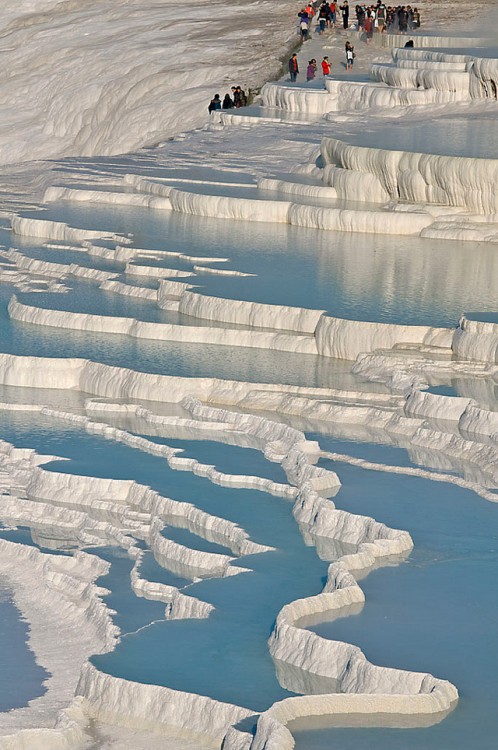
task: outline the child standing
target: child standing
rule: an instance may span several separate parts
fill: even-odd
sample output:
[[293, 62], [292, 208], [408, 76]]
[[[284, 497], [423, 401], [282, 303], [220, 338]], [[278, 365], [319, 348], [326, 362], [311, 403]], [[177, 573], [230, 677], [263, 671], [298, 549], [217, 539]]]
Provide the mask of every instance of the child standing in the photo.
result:
[[354, 51], [354, 47], [349, 40], [345, 43], [346, 63], [346, 70], [352, 70], [353, 68], [354, 57], [355, 57]]

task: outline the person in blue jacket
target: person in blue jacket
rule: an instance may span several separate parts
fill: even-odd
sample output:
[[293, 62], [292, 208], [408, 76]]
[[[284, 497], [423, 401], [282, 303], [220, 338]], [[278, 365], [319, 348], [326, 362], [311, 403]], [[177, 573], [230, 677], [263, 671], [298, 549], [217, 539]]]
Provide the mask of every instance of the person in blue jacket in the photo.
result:
[[210, 102], [208, 108], [208, 112], [211, 113], [217, 110], [221, 110], [222, 106], [222, 105], [219, 94], [216, 94]]

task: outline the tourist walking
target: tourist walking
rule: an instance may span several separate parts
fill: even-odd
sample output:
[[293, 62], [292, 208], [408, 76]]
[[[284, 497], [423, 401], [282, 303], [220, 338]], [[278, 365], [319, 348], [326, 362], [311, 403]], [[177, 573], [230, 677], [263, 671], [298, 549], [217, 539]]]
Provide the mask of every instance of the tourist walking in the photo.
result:
[[288, 62], [290, 78], [291, 82], [295, 82], [299, 72], [297, 54], [294, 52]]
[[349, 7], [348, 0], [344, 0], [346, 1], [340, 7], [341, 12], [342, 14], [343, 26], [344, 30], [347, 30], [349, 26]]
[[353, 70], [353, 64], [355, 56], [354, 47], [349, 40], [345, 43], [346, 63], [346, 70]]
[[382, 3], [377, 7], [376, 16], [378, 30], [381, 34], [385, 30], [386, 20], [386, 6]]
[[315, 11], [312, 4], [309, 3], [305, 8], [305, 10], [308, 15], [309, 21], [310, 26], [311, 22], [315, 14]]
[[373, 31], [374, 27], [373, 25], [373, 21], [370, 10], [368, 10], [365, 17], [364, 22], [364, 31], [366, 36], [366, 40], [367, 44], [370, 42], [373, 37]]
[[328, 56], [324, 56], [324, 57], [321, 63], [322, 71], [324, 77], [330, 75], [331, 71], [331, 64], [330, 64]]
[[398, 11], [398, 24], [399, 30], [401, 34], [406, 34], [408, 26], [408, 14], [407, 10], [405, 6], [401, 6], [401, 7]]
[[357, 21], [358, 30], [362, 30], [364, 28], [365, 14], [365, 9], [360, 5], [356, 5], [355, 10]]
[[337, 5], [335, 1], [333, 0], [329, 5], [330, 10], [328, 27], [330, 28], [331, 26], [334, 28], [336, 27], [337, 15]]
[[323, 35], [327, 24], [327, 20], [330, 12], [330, 8], [325, 2], [320, 7], [318, 15], [319, 35]]
[[309, 15], [305, 9], [302, 9], [297, 15], [300, 20], [299, 25], [300, 34], [303, 42], [309, 38], [309, 33], [308, 35], [310, 19]]

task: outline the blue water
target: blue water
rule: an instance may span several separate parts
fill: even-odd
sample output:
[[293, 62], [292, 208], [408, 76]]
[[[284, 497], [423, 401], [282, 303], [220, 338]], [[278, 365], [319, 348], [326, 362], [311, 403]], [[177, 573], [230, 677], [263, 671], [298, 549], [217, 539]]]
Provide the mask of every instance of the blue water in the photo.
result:
[[287, 478], [280, 464], [268, 461], [261, 451], [245, 447], [224, 444], [221, 452], [219, 443], [211, 440], [185, 440], [165, 438], [165, 439], [147, 436], [152, 441], [166, 444], [173, 447], [181, 448], [183, 452], [179, 455], [183, 458], [194, 458], [204, 464], [212, 465], [218, 470], [228, 474], [256, 476], [267, 478], [279, 483], [287, 483]]
[[[234, 520], [247, 530], [254, 541], [275, 546], [276, 551], [240, 559], [237, 563], [249, 571], [223, 580], [202, 581], [188, 588], [188, 593], [215, 604], [217, 610], [208, 621], [155, 622], [158, 605], [135, 600], [129, 591], [128, 579], [131, 562], [126, 556], [113, 554], [112, 569], [108, 579], [99, 582], [113, 591], [107, 602], [118, 611], [115, 621], [127, 632], [133, 632], [149, 621], [154, 624], [123, 639], [118, 649], [111, 654], [95, 658], [95, 663], [103, 669], [132, 680], [162, 684], [208, 695], [259, 710], [288, 694], [277, 682], [266, 642], [281, 606], [296, 597], [320, 592], [328, 565], [318, 558], [313, 548], [305, 546], [291, 513], [292, 505], [287, 501], [254, 490], [235, 490], [214, 486], [205, 479], [183, 472], [171, 472], [163, 460], [76, 430], [44, 429], [40, 419], [40, 432], [25, 431], [14, 417], [3, 424], [3, 436], [21, 446], [28, 442], [36, 449], [51, 452], [55, 450], [72, 461], [48, 464], [46, 468], [77, 473], [145, 481], [155, 489], [176, 499], [191, 501], [206, 511]], [[167, 533], [183, 543], [188, 542], [188, 532]], [[220, 456], [225, 447], [218, 445]], [[219, 676], [213, 681], [213, 671]]]
[[141, 565], [139, 570], [141, 577], [149, 581], [171, 586], [181, 589], [190, 584], [192, 582], [188, 579], [182, 578], [167, 570], [159, 565], [150, 551], [144, 553]]
[[198, 551], [211, 553], [213, 554], [232, 555], [231, 549], [227, 546], [213, 541], [209, 541], [202, 536], [194, 532], [187, 529], [168, 525], [161, 532], [164, 537], [179, 544]]
[[498, 312], [494, 311], [489, 311], [487, 312], [469, 312], [465, 314], [465, 317], [470, 320], [483, 322], [490, 323], [497, 325], [498, 323]]
[[427, 389], [428, 392], [436, 395], [449, 396], [457, 396], [458, 394], [455, 388], [450, 385], [441, 385], [437, 386], [432, 386]]
[[373, 663], [431, 673], [453, 682], [459, 689], [460, 701], [455, 711], [440, 724], [424, 729], [321, 729], [296, 732], [297, 748], [301, 750], [322, 750], [334, 746], [346, 749], [387, 748], [458, 750], [470, 747], [491, 750], [498, 732], [498, 717], [495, 709], [496, 675], [498, 668], [498, 601], [494, 589], [498, 565], [498, 508], [472, 493], [451, 485], [433, 484], [427, 480], [376, 473], [341, 464], [336, 467], [343, 482], [342, 490], [334, 500], [339, 508], [370, 515], [392, 527], [406, 528], [411, 534], [416, 547], [407, 561], [397, 568], [376, 570], [360, 583], [366, 595], [366, 605], [358, 616], [311, 628], [323, 636], [358, 644]]
[[[196, 280], [202, 290], [209, 294], [263, 302], [325, 309], [333, 315], [356, 319], [442, 326], [456, 325], [464, 309], [494, 310], [496, 306], [495, 284], [498, 277], [498, 260], [492, 248], [483, 243], [427, 241], [417, 237], [403, 237], [403, 241], [391, 236], [318, 231], [278, 224], [236, 222], [183, 215], [173, 212], [154, 212], [126, 207], [55, 203], [42, 213], [44, 218], [63, 220], [74, 226], [134, 233], [134, 245], [142, 248], [172, 250], [188, 254], [229, 258], [230, 262], [219, 267], [254, 273], [256, 277], [227, 277], [201, 276]], [[469, 276], [467, 268], [469, 253], [473, 258], [473, 273]], [[447, 279], [444, 286], [439, 283], [442, 274]], [[164, 264], [172, 265], [168, 257]]]
[[[29, 631], [27, 624], [13, 603], [9, 589], [2, 578], [0, 578], [0, 640], [4, 645], [0, 670], [0, 712], [9, 711], [13, 709], [26, 706], [29, 701], [41, 696], [47, 691], [43, 683], [48, 678], [49, 673], [35, 662], [34, 653], [28, 648], [27, 641]], [[18, 679], [21, 674], [23, 679]]]
[[[97, 667], [119, 677], [207, 695], [258, 711], [293, 693], [279, 683], [266, 645], [278, 612], [287, 601], [321, 592], [329, 562], [341, 548], [321, 538], [303, 540], [289, 501], [258, 491], [221, 487], [191, 473], [171, 470], [165, 460], [37, 414], [1, 412], [0, 438], [69, 460], [46, 464], [47, 471], [136, 480], [170, 497], [241, 525], [253, 541], [275, 547], [273, 551], [238, 559], [233, 563], [246, 571], [230, 578], [192, 581], [160, 566], [142, 539], [136, 543], [144, 552], [140, 573], [144, 579], [180, 588], [186, 593], [216, 606], [207, 620], [165, 621], [164, 604], [136, 597], [130, 587], [131, 560], [122, 549], [107, 546], [88, 550], [111, 563], [109, 573], [97, 581], [110, 592], [104, 598], [124, 636], [114, 652], [92, 658]], [[416, 546], [409, 558], [397, 567], [378, 569], [361, 582], [368, 600], [361, 614], [314, 627], [323, 636], [358, 643], [373, 662], [402, 668], [426, 670], [455, 682], [461, 693], [459, 707], [445, 722], [428, 729], [327, 729], [296, 732], [298, 750], [424, 750], [493, 750], [498, 734], [498, 718], [494, 709], [498, 660], [497, 599], [494, 593], [498, 552], [498, 507], [452, 485], [365, 470], [323, 459], [318, 464], [337, 471], [343, 486], [334, 500], [337, 506], [410, 531]], [[201, 292], [225, 297], [323, 309], [334, 315], [364, 320], [455, 326], [464, 310], [479, 309], [478, 319], [495, 320], [498, 257], [492, 245], [317, 231], [279, 225], [225, 221], [116, 206], [52, 204], [38, 216], [86, 228], [133, 234], [134, 246], [230, 259], [216, 267], [255, 273], [252, 277], [199, 276], [193, 280]], [[350, 375], [350, 364], [311, 356], [239, 348], [134, 340], [127, 337], [59, 330], [10, 322], [5, 312], [13, 288], [0, 287], [0, 350], [13, 353], [86, 358], [143, 371], [189, 376], [215, 376], [241, 380], [361, 388], [363, 381]], [[167, 322], [198, 323], [144, 302], [101, 292], [95, 284], [71, 279], [68, 294], [19, 294], [23, 302], [46, 307]], [[255, 475], [285, 482], [281, 466], [268, 462], [258, 451], [213, 441], [152, 438], [156, 442], [183, 448], [184, 454], [227, 473]], [[411, 455], [402, 446], [362, 443], [340, 424], [336, 436], [309, 432], [324, 448], [398, 466], [413, 466]], [[0, 231], [0, 241], [17, 246], [33, 257], [102, 268], [122, 274], [125, 266], [71, 251], [43, 248], [41, 242]], [[441, 142], [445, 123], [448, 128], [447, 148], [460, 147], [457, 117], [435, 126], [393, 128], [392, 144]], [[190, 530], [168, 524], [162, 535], [198, 550], [232, 554], [221, 538], [212, 543]], [[17, 678], [25, 701], [37, 694], [44, 675], [32, 677], [24, 631], [19, 631], [19, 649], [28, 661], [17, 660]], [[440, 393], [474, 392], [490, 402], [497, 396], [493, 383], [451, 378], [431, 390]], [[23, 395], [22, 389], [2, 388], [0, 395], [8, 400], [52, 399], [50, 403], [80, 410], [83, 394], [45, 393]], [[67, 160], [64, 169], [74, 164], [125, 173], [130, 168], [123, 159], [109, 158], [103, 166], [96, 160]], [[196, 177], [251, 184], [253, 177], [195, 167]], [[11, 605], [0, 602], [1, 611], [10, 643], [19, 624]], [[172, 176], [171, 168], [155, 165], [153, 152], [138, 170], [149, 176]], [[479, 120], [472, 134], [462, 134], [470, 148], [481, 148], [485, 127]], [[29, 530], [0, 530], [1, 537], [33, 544]], [[189, 262], [166, 256], [159, 264], [190, 271]], [[158, 281], [134, 278], [132, 282], [155, 288]], [[484, 149], [496, 143], [495, 127]], [[252, 187], [243, 187], [238, 195], [254, 193]], [[216, 188], [218, 194], [232, 194], [232, 189]], [[379, 138], [372, 129], [364, 138]]]
[[133, 632], [149, 624], [153, 621], [164, 618], [164, 603], [149, 600], [136, 596], [131, 589], [129, 575], [134, 562], [123, 550], [112, 547], [104, 548], [89, 548], [87, 551], [110, 563], [110, 568], [108, 573], [98, 579], [97, 584], [110, 592], [102, 598], [112, 612], [112, 620], [119, 628], [122, 633]]
[[35, 546], [31, 536], [30, 529], [25, 527], [11, 528], [5, 528], [0, 525], [0, 538], [13, 542], [29, 546]]
[[[498, 158], [498, 128], [495, 115], [480, 115], [470, 109], [467, 116], [427, 116], [423, 122], [419, 120], [409, 121], [397, 121], [396, 128], [389, 128], [388, 147], [392, 150], [494, 159]], [[384, 138], [382, 148], [385, 148], [385, 126], [373, 126], [364, 132], [344, 138], [350, 142], [367, 147], [379, 148], [379, 141]]]
[[[313, 433], [311, 432], [307, 434], [308, 439], [318, 441], [322, 450], [333, 453], [345, 454], [353, 457], [375, 462], [405, 467], [412, 466], [407, 450], [403, 447], [399, 447], [395, 445], [367, 443], [353, 439], [347, 439], [330, 435], [324, 435], [318, 432]], [[326, 458], [320, 458], [318, 465], [331, 470], [335, 470], [336, 462]]]
[[234, 702], [258, 711], [289, 694], [277, 682], [273, 663], [268, 652], [267, 640], [279, 610], [283, 605], [297, 597], [321, 591], [327, 564], [319, 561], [313, 549], [305, 547], [290, 514], [290, 507], [274, 502], [266, 507], [266, 522], [274, 528], [278, 523], [277, 551], [241, 559], [238, 563], [249, 571], [226, 579], [207, 580], [189, 587], [188, 593], [214, 605], [217, 609], [208, 620], [179, 622], [173, 621], [159, 622], [133, 636], [125, 637], [112, 655], [94, 657], [92, 661], [100, 668], [117, 676], [149, 683], [163, 684], [175, 688], [208, 695], [219, 700]]

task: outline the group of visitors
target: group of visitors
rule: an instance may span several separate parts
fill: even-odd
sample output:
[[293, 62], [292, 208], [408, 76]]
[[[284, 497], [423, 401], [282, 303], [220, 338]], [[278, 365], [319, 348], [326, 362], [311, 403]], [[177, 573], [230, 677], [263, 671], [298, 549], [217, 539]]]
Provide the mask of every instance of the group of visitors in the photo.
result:
[[318, 32], [320, 35], [324, 33], [326, 29], [337, 28], [338, 22], [338, 15], [341, 14], [341, 24], [344, 29], [349, 29], [349, 23], [350, 7], [347, 0], [340, 5], [332, 0], [323, 0], [318, 10], [317, 19]]
[[[420, 14], [417, 8], [409, 5], [386, 6], [382, 0], [378, 0], [374, 5], [355, 5], [356, 21], [354, 27], [365, 32], [369, 41], [375, 32], [384, 32], [391, 31], [405, 33], [409, 30], [414, 30], [420, 28]], [[338, 27], [338, 14], [342, 15], [340, 24], [346, 31], [350, 26], [350, 7], [347, 0], [340, 5], [332, 0], [324, 0], [316, 10], [317, 3], [309, 4], [298, 12], [299, 24], [299, 32], [303, 41], [310, 39], [310, 29], [312, 20], [316, 14], [316, 25], [319, 35], [323, 35], [325, 31]]]
[[[392, 31], [402, 33], [420, 28], [420, 14], [417, 8], [409, 5], [386, 6], [382, 0], [378, 0], [374, 5], [355, 5], [356, 21], [355, 28], [365, 33], [367, 43], [372, 39], [375, 32], [382, 33]], [[303, 41], [309, 40], [312, 21], [316, 14], [318, 34], [323, 35], [327, 29], [337, 28], [339, 12], [341, 14], [342, 28], [348, 30], [349, 26], [350, 7], [347, 0], [340, 5], [333, 0], [323, 0], [316, 11], [319, 2], [312, 2], [302, 8], [298, 14], [300, 35]], [[231, 95], [227, 92], [222, 102], [219, 94], [215, 94], [208, 107], [209, 113], [218, 110], [243, 107], [247, 105], [247, 97], [241, 86], [232, 86]], [[349, 40], [345, 43], [346, 70], [352, 70], [355, 57], [354, 47]], [[288, 61], [288, 65], [291, 82], [295, 82], [299, 73], [297, 54], [295, 52]], [[316, 59], [312, 58], [308, 63], [306, 71], [306, 81], [315, 79], [318, 67]], [[321, 62], [323, 77], [331, 74], [331, 63], [326, 55]]]
[[231, 93], [226, 93], [222, 102], [219, 94], [215, 94], [208, 106], [208, 112], [211, 113], [218, 110], [226, 110], [234, 108], [238, 108], [246, 106], [248, 102], [247, 96], [244, 90], [239, 86], [231, 86]]
[[420, 26], [420, 14], [417, 8], [409, 5], [405, 6], [387, 6], [380, 0], [374, 5], [368, 6], [356, 5], [355, 9], [358, 29], [364, 30], [368, 42], [373, 36], [374, 32], [384, 32], [391, 31], [405, 33], [409, 30], [417, 30]]
[[[289, 72], [291, 81], [295, 82], [299, 71], [298, 62], [296, 53], [294, 53], [289, 60]], [[306, 74], [307, 81], [311, 81], [315, 78], [318, 67], [316, 59], [312, 58], [308, 63]], [[328, 56], [324, 56], [321, 65], [322, 73], [324, 77], [330, 75], [331, 71], [331, 65]], [[353, 49], [352, 44], [350, 49]]]
[[309, 40], [309, 35], [311, 23], [315, 13], [314, 5], [310, 3], [305, 7], [301, 9], [297, 15], [299, 20], [299, 32], [301, 37], [303, 41]]

